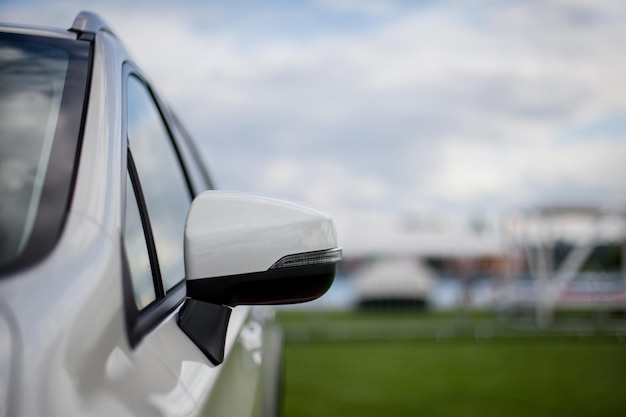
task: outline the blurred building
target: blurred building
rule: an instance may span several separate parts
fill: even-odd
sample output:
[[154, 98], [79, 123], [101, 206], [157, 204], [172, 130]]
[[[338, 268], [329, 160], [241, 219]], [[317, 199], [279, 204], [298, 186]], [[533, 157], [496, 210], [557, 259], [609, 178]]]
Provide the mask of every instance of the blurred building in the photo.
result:
[[350, 282], [358, 306], [386, 306], [422, 308], [479, 308], [533, 311], [540, 326], [549, 323], [553, 310], [565, 308], [600, 309], [626, 311], [626, 213], [622, 210], [613, 210], [590, 207], [544, 207], [505, 215], [497, 227], [485, 229], [476, 227], [456, 228], [442, 226], [413, 228], [371, 228], [378, 231], [375, 237], [361, 234], [359, 240], [344, 242], [344, 260], [339, 274]]

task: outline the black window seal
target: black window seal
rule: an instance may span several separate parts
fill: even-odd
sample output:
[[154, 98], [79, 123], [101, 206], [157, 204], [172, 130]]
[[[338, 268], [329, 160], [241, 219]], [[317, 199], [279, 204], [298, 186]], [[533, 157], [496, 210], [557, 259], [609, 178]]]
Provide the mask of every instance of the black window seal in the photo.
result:
[[[164, 292], [156, 250], [149, 219], [131, 151], [128, 148], [127, 157], [128, 175], [130, 179], [130, 185], [127, 180], [125, 186], [133, 186], [133, 195], [136, 199], [150, 261], [156, 299], [141, 310], [137, 307], [124, 238], [126, 223], [124, 217], [124, 228], [121, 235], [122, 283], [123, 289], [123, 302], [124, 306], [128, 339], [131, 347], [136, 348], [144, 337], [148, 334], [180, 305], [186, 297], [186, 283], [184, 279], [166, 293]], [[128, 202], [123, 198], [124, 215]]]
[[128, 261], [124, 244], [123, 235], [121, 238], [121, 246], [123, 297], [124, 312], [128, 339], [130, 345], [133, 349], [137, 347], [146, 335], [152, 332], [161, 322], [181, 305], [186, 298], [186, 288], [185, 281], [182, 281], [170, 290], [164, 297], [155, 300], [143, 309], [139, 310], [136, 305]]
[[[215, 185], [208, 170], [197, 145], [193, 140], [191, 136], [176, 114], [169, 107], [164, 114], [165, 118], [173, 129], [174, 136], [180, 150], [186, 152], [181, 152], [181, 158], [186, 160], [185, 166], [189, 167], [191, 165], [200, 178], [199, 184], [195, 186], [194, 191], [197, 193], [207, 190], [216, 189]], [[187, 155], [182, 155], [184, 153]]]
[[137, 70], [133, 68], [131, 64], [127, 63], [124, 65], [130, 70], [125, 78], [126, 83], [129, 77], [134, 77], [143, 84], [150, 96], [158, 112], [168, 135], [176, 156], [176, 158], [183, 173], [191, 201], [196, 195], [191, 177], [186, 166], [186, 162], [183, 158], [177, 138], [172, 129], [167, 112], [165, 112], [163, 103], [155, 93], [153, 89], [147, 81], [141, 75]]
[[[127, 88], [129, 77], [134, 77], [144, 85], [151, 96], [167, 131], [186, 179], [191, 201], [195, 196], [187, 174], [186, 167], [181, 158], [176, 141], [173, 135], [167, 119], [163, 117], [163, 112], [158, 100], [146, 80], [132, 64], [126, 62], [123, 66], [122, 121], [122, 136], [127, 148], [125, 159], [127, 170], [131, 178], [131, 184], [138, 205], [146, 239], [153, 274], [153, 280], [158, 279], [155, 288], [156, 299], [143, 309], [139, 310], [136, 304], [127, 254], [124, 243], [125, 220], [121, 236], [123, 297], [127, 334], [131, 348], [136, 348], [143, 338], [147, 335], [177, 308], [181, 305], [186, 298], [186, 283], [185, 278], [168, 291], [164, 291], [156, 250], [146, 204], [141, 190], [140, 179], [135, 166], [128, 140], [127, 131]], [[126, 176], [124, 176], [124, 182], [122, 202], [122, 214], [126, 209]]]
[[133, 194], [135, 197], [139, 211], [143, 231], [149, 257], [156, 299], [164, 298], [165, 294], [157, 253], [148, 212], [135, 163], [130, 148], [128, 148], [127, 155], [127, 162], [128, 172], [133, 190]]

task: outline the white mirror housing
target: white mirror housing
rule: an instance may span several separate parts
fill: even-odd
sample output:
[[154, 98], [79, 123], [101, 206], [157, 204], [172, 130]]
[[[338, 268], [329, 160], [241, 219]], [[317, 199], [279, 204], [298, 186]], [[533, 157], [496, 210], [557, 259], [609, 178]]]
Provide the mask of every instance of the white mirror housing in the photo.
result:
[[248, 194], [217, 191], [208, 191], [199, 195], [192, 203], [187, 219], [185, 233], [185, 263], [188, 296], [193, 299], [231, 306], [242, 304], [278, 304], [308, 301], [321, 296], [332, 283], [337, 262], [341, 259], [341, 251], [337, 246], [337, 239], [333, 220], [325, 213], [314, 208], [278, 199]]
[[333, 220], [326, 214], [313, 208], [277, 199], [246, 194], [216, 191], [207, 191], [197, 196], [190, 207], [186, 223], [184, 239], [187, 300], [179, 312], [178, 325], [216, 366], [223, 361], [227, 327], [232, 307], [239, 305], [285, 304], [310, 301], [324, 294], [332, 284], [337, 264], [341, 258], [341, 250], [337, 246], [337, 239]]

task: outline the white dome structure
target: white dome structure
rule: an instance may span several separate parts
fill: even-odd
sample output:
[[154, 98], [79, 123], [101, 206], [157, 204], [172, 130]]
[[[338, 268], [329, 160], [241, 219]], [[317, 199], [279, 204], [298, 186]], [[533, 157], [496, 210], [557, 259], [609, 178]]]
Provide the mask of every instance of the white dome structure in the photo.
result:
[[426, 307], [427, 297], [433, 281], [433, 273], [419, 260], [408, 258], [393, 258], [379, 260], [354, 274], [354, 282], [360, 306], [365, 307], [406, 307], [421, 308]]

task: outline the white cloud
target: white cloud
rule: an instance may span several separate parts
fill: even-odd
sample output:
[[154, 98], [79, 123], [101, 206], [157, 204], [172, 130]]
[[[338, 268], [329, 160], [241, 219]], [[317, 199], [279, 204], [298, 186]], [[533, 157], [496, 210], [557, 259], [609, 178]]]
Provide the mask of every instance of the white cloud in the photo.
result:
[[[319, 27], [311, 24], [305, 36], [298, 32], [277, 36], [275, 32], [245, 30], [250, 18], [244, 12], [228, 15], [236, 21], [224, 22], [225, 10], [215, 6], [149, 8], [133, 4], [93, 5], [118, 32], [139, 63], [202, 142], [213, 163], [218, 185], [306, 200], [336, 213], [347, 222], [359, 211], [390, 214], [439, 205], [464, 211], [535, 204], [559, 200], [595, 202], [613, 200], [625, 203], [624, 164], [626, 136], [610, 138], [592, 128], [576, 138], [570, 132], [607, 117], [626, 118], [626, 25], [626, 7], [620, 1], [485, 2], [468, 9], [461, 2], [446, 6], [435, 4], [413, 10], [404, 4], [382, 1], [316, 2], [321, 11], [331, 17], [365, 14], [372, 23], [357, 30], [327, 29], [324, 19]], [[36, 14], [28, 4], [0, 7], [4, 18], [25, 22], [32, 18], [49, 25], [71, 21], [66, 11], [86, 7], [77, 1], [46, 3]]]
[[397, 9], [395, 2], [390, 0], [315, 0], [314, 3], [320, 7], [333, 11], [344, 12], [351, 12], [375, 15], [385, 15], [391, 13]]
[[626, 175], [626, 166], [622, 163], [626, 157], [626, 142], [616, 143], [612, 140], [597, 140], [590, 143], [584, 142], [563, 143], [558, 141], [536, 144], [522, 142], [515, 146], [499, 144], [478, 144], [462, 140], [449, 140], [441, 148], [437, 158], [438, 164], [415, 193], [416, 197], [431, 201], [445, 201], [453, 204], [490, 210], [514, 207], [522, 207], [532, 204], [626, 204], [623, 179]]

